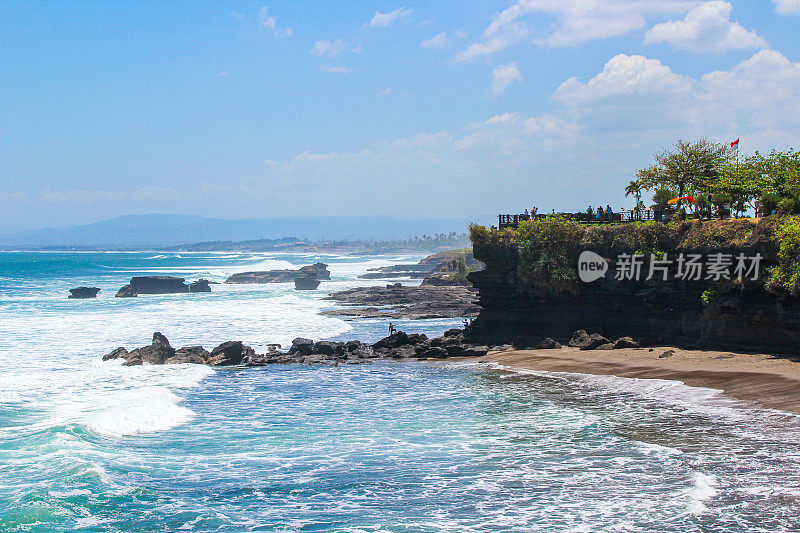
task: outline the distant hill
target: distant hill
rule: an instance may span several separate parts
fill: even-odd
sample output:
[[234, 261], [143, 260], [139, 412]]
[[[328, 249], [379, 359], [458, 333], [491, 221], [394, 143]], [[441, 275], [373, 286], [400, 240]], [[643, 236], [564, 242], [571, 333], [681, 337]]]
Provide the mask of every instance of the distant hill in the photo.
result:
[[237, 241], [261, 239], [283, 239], [289, 237], [310, 241], [333, 240], [381, 240], [408, 239], [417, 236], [454, 232], [464, 233], [469, 222], [468, 218], [454, 219], [399, 219], [387, 216], [307, 216], [234, 220], [185, 215], [148, 214], [122, 216], [90, 224], [67, 227], [49, 228], [34, 231], [0, 234], [0, 247], [6, 248], [91, 247], [119, 248], [160, 247], [208, 241]]

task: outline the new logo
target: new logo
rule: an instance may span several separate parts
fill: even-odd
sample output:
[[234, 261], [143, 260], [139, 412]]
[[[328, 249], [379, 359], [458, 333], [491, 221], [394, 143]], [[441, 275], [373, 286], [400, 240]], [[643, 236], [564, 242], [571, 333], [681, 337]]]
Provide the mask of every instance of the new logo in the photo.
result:
[[592, 282], [605, 276], [608, 269], [608, 263], [600, 255], [588, 250], [581, 253], [578, 260], [578, 272], [580, 280], [586, 283]]

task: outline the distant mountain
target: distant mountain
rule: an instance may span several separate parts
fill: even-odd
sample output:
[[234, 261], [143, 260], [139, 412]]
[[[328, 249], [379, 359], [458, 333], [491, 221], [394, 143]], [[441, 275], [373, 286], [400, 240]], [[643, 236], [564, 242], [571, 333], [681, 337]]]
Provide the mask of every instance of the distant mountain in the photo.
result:
[[401, 219], [385, 216], [307, 216], [237, 220], [208, 218], [200, 216], [158, 214], [122, 216], [90, 224], [5, 234], [0, 234], [0, 247], [8, 248], [83, 247], [129, 248], [170, 246], [205, 241], [237, 241], [257, 239], [280, 239], [288, 237], [314, 241], [327, 240], [354, 240], [359, 239], [376, 240], [407, 239], [426, 234], [465, 232], [469, 222], [468, 218], [438, 219]]

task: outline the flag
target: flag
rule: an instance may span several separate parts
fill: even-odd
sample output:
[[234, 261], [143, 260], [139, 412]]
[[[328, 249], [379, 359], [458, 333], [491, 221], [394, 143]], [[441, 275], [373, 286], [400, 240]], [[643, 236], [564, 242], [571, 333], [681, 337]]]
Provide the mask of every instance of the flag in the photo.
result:
[[737, 149], [738, 151], [739, 140], [741, 139], [737, 138], [736, 140], [730, 143], [730, 145], [732, 149]]

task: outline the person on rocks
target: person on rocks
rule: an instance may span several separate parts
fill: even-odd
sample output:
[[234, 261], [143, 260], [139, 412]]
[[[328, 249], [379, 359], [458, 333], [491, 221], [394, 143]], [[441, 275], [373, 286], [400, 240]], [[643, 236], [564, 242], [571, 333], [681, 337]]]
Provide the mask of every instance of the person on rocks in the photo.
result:
[[598, 221], [602, 221], [604, 217], [604, 214], [602, 206], [598, 206], [597, 209], [596, 214], [596, 218]]
[[394, 324], [390, 322], [389, 325], [389, 334], [391, 335], [395, 333], [396, 331], [395, 325]]
[[592, 207], [593, 206], [589, 206], [586, 211], [589, 218], [590, 219], [594, 217], [594, 211]]

